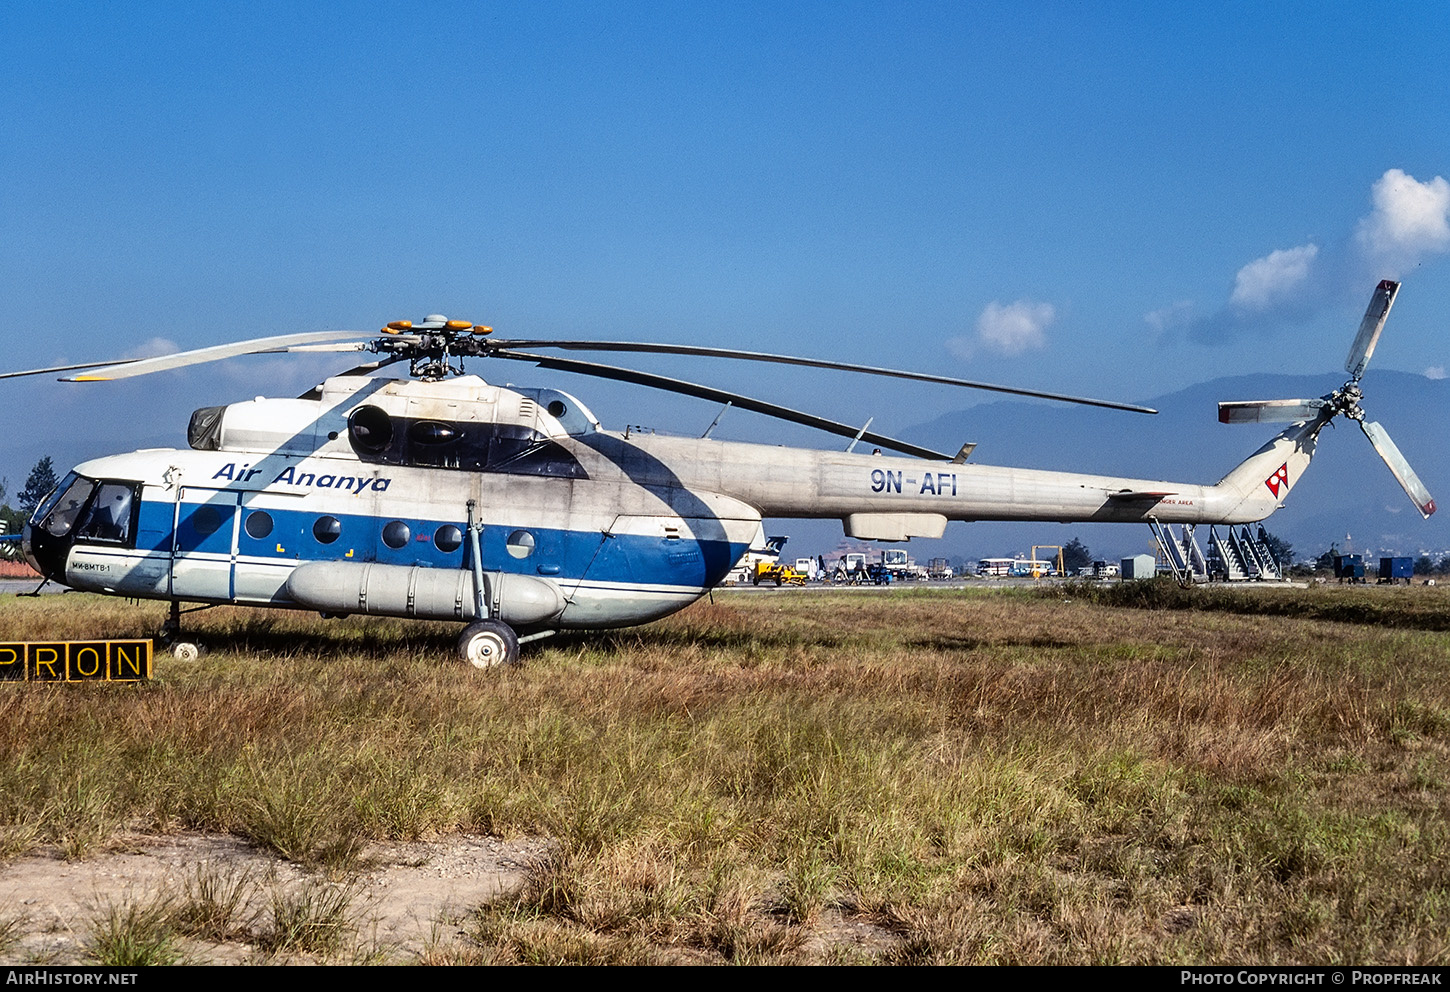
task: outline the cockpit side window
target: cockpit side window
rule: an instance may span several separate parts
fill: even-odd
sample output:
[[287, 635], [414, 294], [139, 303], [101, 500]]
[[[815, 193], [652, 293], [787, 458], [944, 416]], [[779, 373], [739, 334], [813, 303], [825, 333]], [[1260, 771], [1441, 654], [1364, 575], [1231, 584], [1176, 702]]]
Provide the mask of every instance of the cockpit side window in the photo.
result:
[[132, 546], [135, 516], [138, 508], [136, 484], [123, 482], [102, 482], [85, 515], [77, 532], [77, 537], [79, 541], [106, 543]]

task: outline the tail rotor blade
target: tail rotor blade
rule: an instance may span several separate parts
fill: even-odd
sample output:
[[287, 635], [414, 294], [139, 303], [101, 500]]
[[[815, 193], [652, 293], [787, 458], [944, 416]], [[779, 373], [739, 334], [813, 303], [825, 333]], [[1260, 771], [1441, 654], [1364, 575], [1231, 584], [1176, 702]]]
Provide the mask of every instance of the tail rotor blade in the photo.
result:
[[1433, 498], [1382, 426], [1376, 422], [1361, 421], [1361, 426], [1366, 436], [1424, 517], [1428, 518], [1435, 512], [1436, 506]]
[[1287, 400], [1219, 402], [1219, 422], [1227, 424], [1250, 423], [1289, 423], [1314, 420], [1326, 404], [1323, 399], [1292, 399]]
[[1371, 357], [1399, 288], [1400, 284], [1390, 280], [1382, 280], [1376, 289], [1348, 355], [1345, 367], [1355, 381], [1360, 379]]

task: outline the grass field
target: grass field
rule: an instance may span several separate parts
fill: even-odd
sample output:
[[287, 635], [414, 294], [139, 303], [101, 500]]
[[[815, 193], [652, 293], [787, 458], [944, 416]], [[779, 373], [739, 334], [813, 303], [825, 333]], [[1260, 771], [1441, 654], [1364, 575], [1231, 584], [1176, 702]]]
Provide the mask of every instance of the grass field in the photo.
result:
[[[452, 660], [456, 626], [217, 608], [187, 619], [212, 649], [192, 664], [158, 655], [156, 681], [145, 685], [12, 685], [0, 687], [0, 855], [51, 845], [85, 859], [122, 831], [229, 831], [336, 879], [356, 870], [363, 842], [472, 832], [553, 837], [557, 853], [519, 894], [475, 910], [450, 961], [629, 963], [1440, 963], [1450, 962], [1450, 760], [1450, 588], [1225, 591], [1156, 586], [1092, 589], [730, 593], [646, 628], [542, 644], [515, 670], [479, 674]], [[146, 636], [161, 624], [165, 607], [68, 594], [0, 603], [0, 640]], [[856, 927], [870, 939], [821, 943], [819, 933]]]

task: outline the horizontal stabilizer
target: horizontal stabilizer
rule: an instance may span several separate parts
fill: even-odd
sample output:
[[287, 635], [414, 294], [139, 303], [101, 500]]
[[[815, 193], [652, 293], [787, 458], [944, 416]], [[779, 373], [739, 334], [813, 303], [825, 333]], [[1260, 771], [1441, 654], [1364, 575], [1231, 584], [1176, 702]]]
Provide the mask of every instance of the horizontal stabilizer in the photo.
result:
[[1324, 399], [1291, 399], [1285, 400], [1220, 402], [1218, 420], [1226, 424], [1249, 423], [1289, 423], [1313, 420], [1326, 405]]

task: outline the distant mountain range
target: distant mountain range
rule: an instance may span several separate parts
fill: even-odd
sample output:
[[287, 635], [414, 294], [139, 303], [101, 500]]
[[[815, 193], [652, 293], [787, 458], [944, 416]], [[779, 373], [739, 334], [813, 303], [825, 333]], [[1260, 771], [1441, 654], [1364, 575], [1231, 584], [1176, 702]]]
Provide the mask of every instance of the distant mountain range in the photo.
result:
[[[1318, 397], [1342, 385], [1345, 376], [1254, 375], [1221, 378], [1144, 402], [1161, 412], [1150, 416], [1060, 404], [1014, 401], [984, 403], [901, 432], [904, 439], [952, 452], [964, 441], [978, 441], [972, 462], [1212, 484], [1276, 432], [1279, 424], [1225, 426], [1217, 421], [1218, 401]], [[1384, 426], [1429, 489], [1446, 508], [1424, 521], [1356, 424], [1339, 417], [1322, 435], [1315, 459], [1280, 510], [1266, 521], [1264, 527], [1293, 545], [1298, 556], [1313, 556], [1351, 535], [1353, 551], [1439, 556], [1450, 550], [1450, 468], [1444, 460], [1450, 429], [1450, 381], [1391, 371], [1369, 371], [1363, 381], [1367, 415]], [[1032, 543], [1060, 543], [1076, 535], [1105, 556], [1142, 552], [1148, 541], [1148, 528], [1130, 525], [974, 524], [951, 527], [937, 554], [988, 555], [1027, 551]]]

